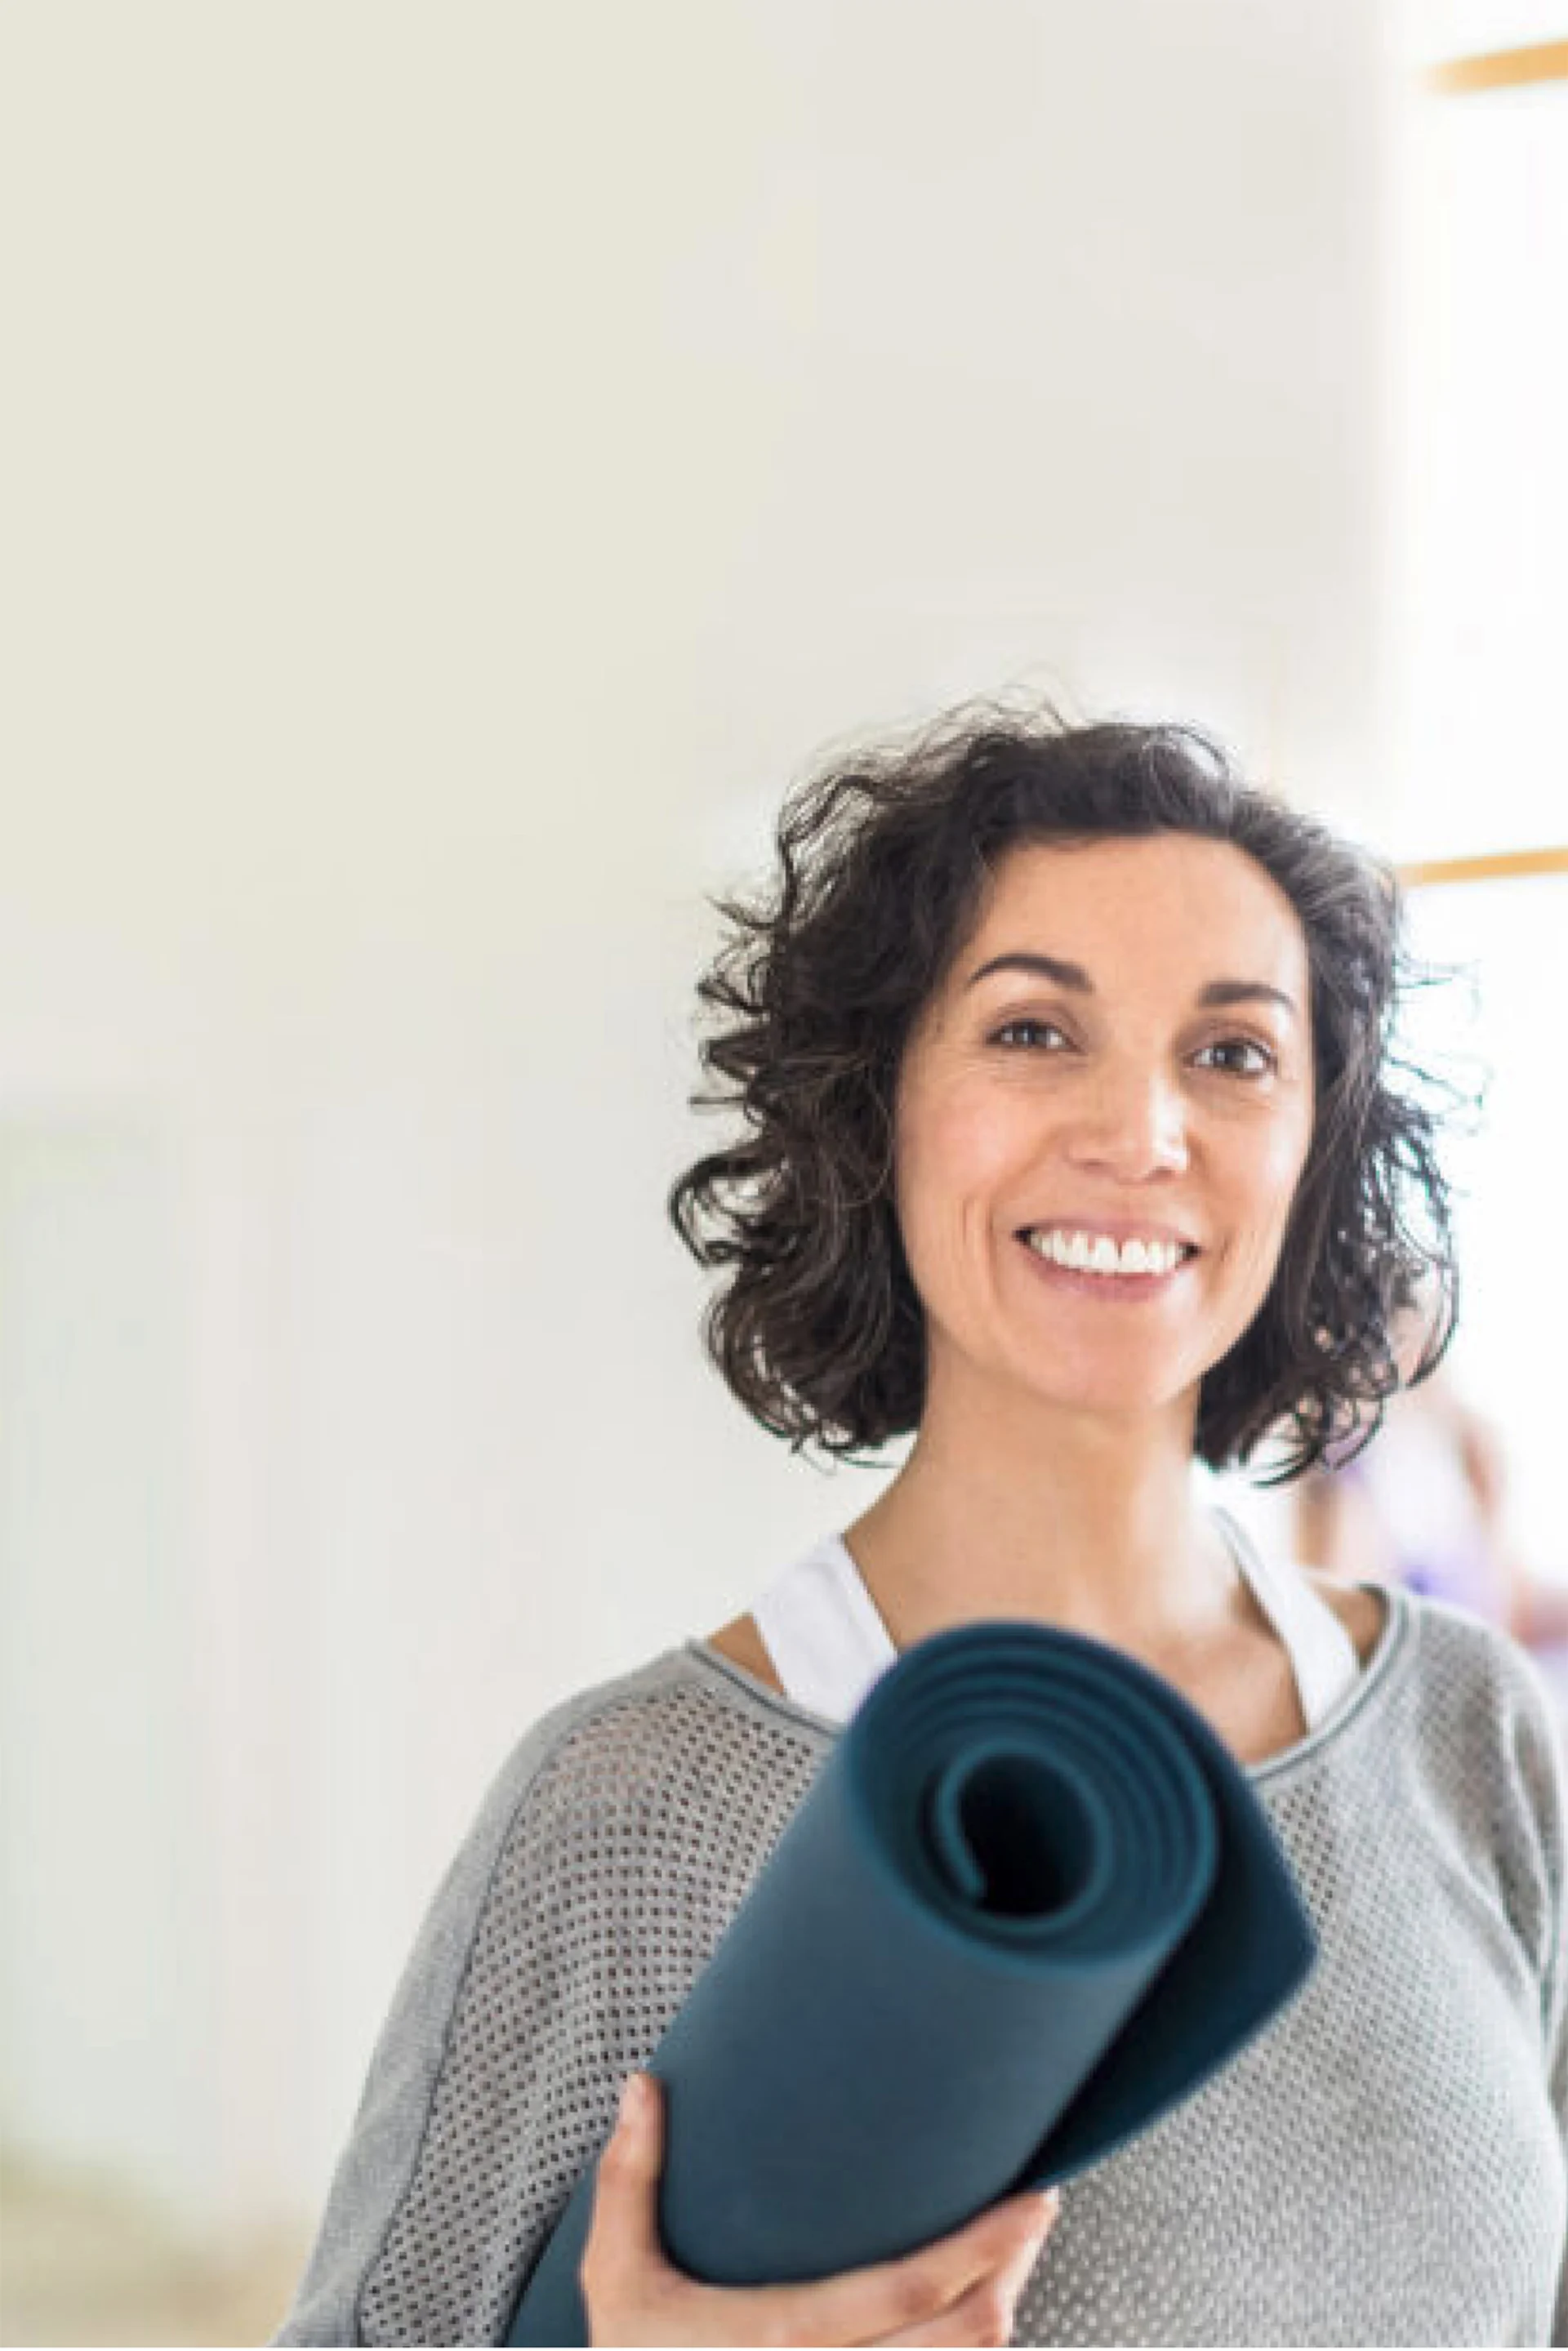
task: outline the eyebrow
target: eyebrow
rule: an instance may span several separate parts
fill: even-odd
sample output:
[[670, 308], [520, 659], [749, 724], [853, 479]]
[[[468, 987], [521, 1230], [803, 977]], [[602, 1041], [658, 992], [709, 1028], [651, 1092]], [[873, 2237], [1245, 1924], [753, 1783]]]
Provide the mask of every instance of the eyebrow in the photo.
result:
[[[1093, 982], [1081, 965], [1038, 952], [1014, 951], [993, 957], [970, 975], [965, 987], [972, 987], [994, 972], [1018, 970], [1051, 980], [1061, 987], [1085, 994], [1094, 994]], [[1202, 1007], [1225, 1006], [1253, 1000], [1264, 1000], [1280, 1005], [1294, 1018], [1299, 1018], [1298, 1007], [1288, 993], [1260, 981], [1238, 978], [1223, 978], [1211, 981], [1199, 991], [1197, 1001]]]

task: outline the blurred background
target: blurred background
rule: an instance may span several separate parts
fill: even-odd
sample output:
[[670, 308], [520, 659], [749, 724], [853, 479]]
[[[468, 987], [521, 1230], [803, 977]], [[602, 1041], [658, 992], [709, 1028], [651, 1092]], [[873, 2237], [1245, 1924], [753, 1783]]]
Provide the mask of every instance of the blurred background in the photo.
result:
[[1559, 1232], [1568, 764], [1556, 697], [1568, 605], [1568, 7], [1433, 0], [665, 0], [411, 6], [392, 0], [13, 0], [0, 16], [0, 204], [5, 346], [0, 525], [0, 2189], [6, 2343], [260, 2343], [283, 2319], [418, 1920], [504, 1755], [547, 1705], [735, 1614], [783, 1560], [867, 1507], [884, 1472], [810, 1467], [748, 1423], [700, 1354], [701, 1280], [664, 1221], [666, 1185], [715, 1132], [694, 1113], [693, 982], [718, 932], [705, 894], [758, 875], [783, 791], [833, 745], [983, 692], [1038, 687], [1079, 716], [1182, 716], [1217, 730], [1261, 780], [1402, 862], [1416, 949], [1462, 972], [1411, 1012], [1462, 1083], [1490, 1069], [1484, 1120], [1456, 1145], [1467, 1320], [1439, 1382], [1401, 1401], [1357, 1472], [1230, 1498], [1317, 1564], [1410, 1581], [1510, 1625], [1568, 1708], [1568, 1516], [1556, 1455], [1568, 1263]]

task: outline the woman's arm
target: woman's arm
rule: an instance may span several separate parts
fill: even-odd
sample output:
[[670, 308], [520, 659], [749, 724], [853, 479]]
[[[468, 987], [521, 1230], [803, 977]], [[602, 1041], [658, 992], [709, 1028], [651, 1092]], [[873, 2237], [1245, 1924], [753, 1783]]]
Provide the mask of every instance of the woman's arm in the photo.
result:
[[550, 1769], [570, 1728], [593, 1707], [591, 1691], [548, 1713], [525, 1734], [499, 1772], [428, 1908], [378, 2037], [347, 2143], [337, 2164], [317, 2239], [276, 2345], [350, 2346], [367, 2341], [486, 2342], [488, 2315], [510, 2311], [517, 2267], [538, 2256], [601, 2118], [574, 2100], [561, 2112], [561, 2085], [590, 2031], [576, 2012], [581, 1980], [556, 1928], [570, 1810], [549, 1802]]

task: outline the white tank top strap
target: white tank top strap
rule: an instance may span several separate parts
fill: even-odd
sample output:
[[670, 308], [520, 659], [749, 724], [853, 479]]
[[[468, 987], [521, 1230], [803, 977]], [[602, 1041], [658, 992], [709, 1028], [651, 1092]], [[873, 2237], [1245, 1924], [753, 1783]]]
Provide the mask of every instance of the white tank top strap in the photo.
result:
[[753, 1604], [752, 1614], [785, 1693], [796, 1702], [832, 1719], [847, 1721], [873, 1681], [896, 1660], [897, 1651], [851, 1553], [839, 1535], [833, 1533], [785, 1569]]
[[[835, 1532], [781, 1571], [753, 1604], [753, 1618], [785, 1694], [797, 1703], [833, 1720], [847, 1720], [876, 1678], [895, 1661], [897, 1651], [855, 1562], [841, 1536]], [[1291, 1657], [1309, 1731], [1315, 1729], [1360, 1672], [1354, 1646], [1333, 1612], [1294, 1563], [1267, 1562], [1228, 1511], [1214, 1510], [1239, 1569]]]
[[1308, 1730], [1314, 1729], [1359, 1676], [1361, 1663], [1355, 1646], [1338, 1617], [1294, 1561], [1270, 1561], [1260, 1552], [1236, 1520], [1220, 1506], [1214, 1512], [1261, 1610], [1270, 1620], [1291, 1659]]

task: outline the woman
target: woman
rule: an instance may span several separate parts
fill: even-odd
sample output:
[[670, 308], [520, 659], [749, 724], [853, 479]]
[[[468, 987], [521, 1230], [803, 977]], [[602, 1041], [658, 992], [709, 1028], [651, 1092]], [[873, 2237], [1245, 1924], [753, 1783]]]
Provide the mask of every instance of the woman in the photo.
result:
[[[721, 1021], [704, 1059], [733, 1089], [745, 1130], [674, 1185], [671, 1214], [697, 1257], [727, 1275], [706, 1324], [713, 1358], [746, 1409], [775, 1434], [849, 1456], [913, 1434], [908, 1460], [870, 1510], [781, 1572], [745, 1614], [555, 1708], [519, 1742], [435, 1898], [380, 2042], [318, 2244], [282, 2342], [496, 2340], [575, 2179], [606, 2145], [581, 2278], [596, 2341], [610, 2342], [1563, 2343], [1568, 2041], [1563, 1952], [1564, 1792], [1542, 1688], [1507, 1635], [1404, 1593], [1340, 1585], [1257, 1556], [1234, 1523], [1197, 1500], [1194, 1465], [1243, 1462], [1266, 1435], [1295, 1474], [1375, 1422], [1394, 1386], [1390, 1320], [1427, 1280], [1445, 1307], [1418, 1371], [1432, 1368], [1452, 1326], [1450, 1229], [1428, 1111], [1396, 1087], [1385, 1043], [1396, 992], [1397, 898], [1386, 870], [1228, 774], [1216, 748], [1186, 729], [1060, 723], [980, 708], [808, 783], [785, 809], [774, 902], [722, 907], [735, 933], [701, 989]], [[1068, 2186], [1057, 2215], [1017, 2199], [933, 2248], [804, 2287], [715, 2290], [682, 2277], [657, 2243], [660, 2093], [611, 2135], [621, 2088], [646, 2062], [856, 1703], [900, 1649], [946, 1625], [1028, 1616], [1106, 1640], [1160, 1672], [1206, 1714], [1253, 1780], [1315, 1917], [1321, 1955], [1304, 1992], [1198, 2094]]]

